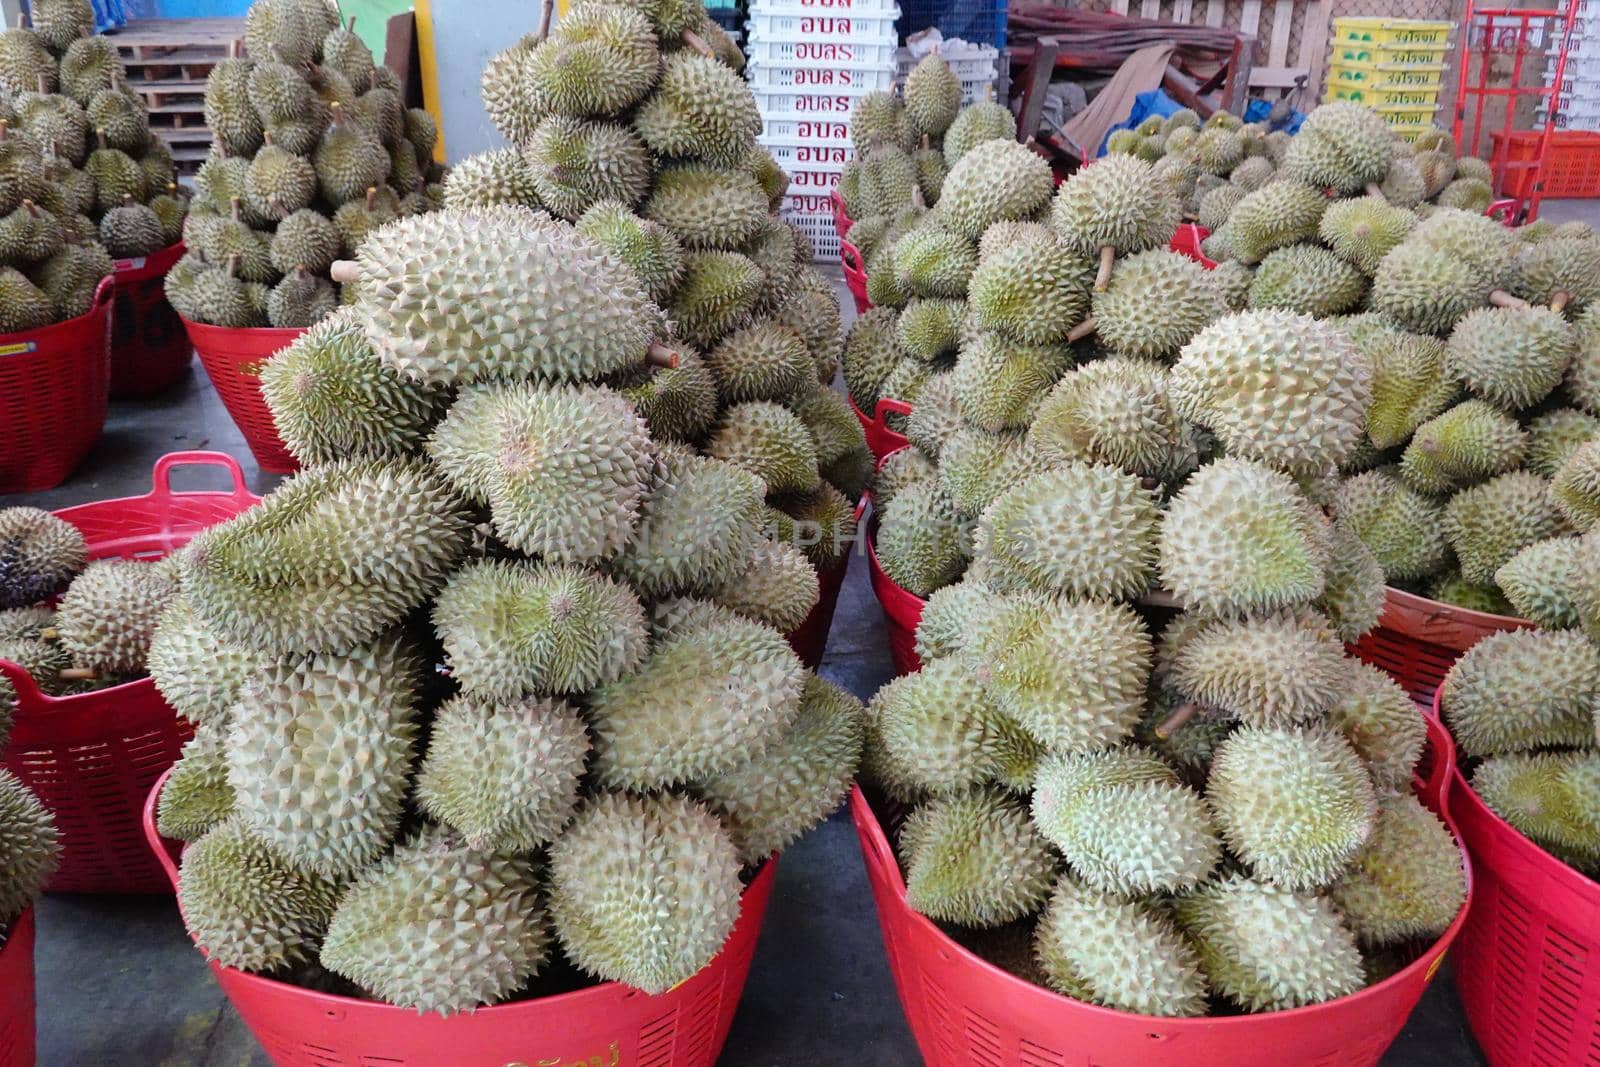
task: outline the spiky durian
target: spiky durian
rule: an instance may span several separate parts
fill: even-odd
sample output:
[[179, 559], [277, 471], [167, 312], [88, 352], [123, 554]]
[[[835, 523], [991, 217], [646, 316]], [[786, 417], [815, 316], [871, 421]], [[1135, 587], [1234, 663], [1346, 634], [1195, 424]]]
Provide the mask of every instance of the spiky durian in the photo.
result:
[[[1018, 344], [996, 334], [982, 334], [966, 342], [955, 366], [953, 383], [959, 412], [967, 424], [991, 433], [1024, 429], [1030, 422], [1042, 398], [1072, 364], [1071, 350], [1063, 345]], [[920, 399], [900, 389], [896, 396], [914, 404]], [[884, 387], [887, 394], [893, 375]]]
[[524, 166], [538, 202], [560, 217], [575, 221], [598, 202], [614, 200], [632, 207], [641, 201], [650, 187], [651, 164], [647, 150], [631, 130], [619, 124], [553, 116], [541, 122], [523, 149]]
[[902, 102], [890, 91], [879, 90], [862, 95], [852, 103], [850, 113], [850, 134], [858, 154], [864, 154], [876, 143], [894, 145], [907, 152], [911, 151], [916, 142], [916, 130], [912, 127]]
[[[1135, 254], [1119, 261], [1106, 290], [1093, 294], [1093, 313], [1099, 338], [1119, 355], [1172, 359], [1201, 329], [1226, 311], [1221, 291], [1214, 285], [1208, 272], [1195, 260], [1163, 248]], [[1161, 315], [1151, 315], [1152, 307], [1164, 308]]]
[[358, 124], [350, 120], [341, 106], [331, 105], [332, 123], [324, 133], [313, 154], [313, 163], [323, 198], [335, 204], [341, 204], [359, 198], [368, 188], [382, 183], [390, 173], [391, 161], [382, 144]]
[[529, 93], [541, 106], [565, 115], [582, 116], [611, 114], [629, 107], [640, 100], [656, 80], [659, 62], [657, 42], [648, 19], [641, 12], [623, 5], [594, 3], [582, 5], [561, 20], [551, 39], [529, 50], [524, 62]]
[[201, 622], [184, 596], [178, 596], [162, 614], [150, 643], [147, 661], [148, 669], [162, 696], [185, 718], [204, 727], [223, 724], [243, 685], [257, 672], [269, 665], [270, 657], [221, 638]]
[[161, 790], [157, 812], [157, 828], [163, 837], [194, 842], [229, 817], [235, 808], [233, 790], [227, 779], [226, 730], [219, 728], [201, 729], [186, 745]]
[[1572, 454], [1600, 431], [1600, 419], [1575, 408], [1563, 407], [1552, 409], [1528, 422], [1529, 444], [1526, 462], [1527, 469], [1545, 478], [1553, 478]]
[[1413, 773], [1421, 757], [1426, 737], [1426, 724], [1406, 692], [1382, 670], [1352, 658], [1348, 662], [1349, 673], [1338, 699], [1328, 710], [1328, 723], [1343, 736], [1362, 759], [1378, 790], [1403, 792], [1409, 789]]
[[1494, 572], [1494, 582], [1520, 616], [1545, 629], [1565, 629], [1578, 626], [1582, 618], [1573, 596], [1572, 581], [1581, 559], [1581, 546], [1578, 538], [1559, 536], [1526, 545]]
[[794, 546], [765, 540], [758, 544], [745, 571], [708, 594], [713, 601], [783, 632], [791, 632], [799, 628], [817, 605], [820, 594], [819, 582], [816, 570], [804, 553]]
[[1033, 474], [1054, 465], [1043, 453], [1032, 448], [1020, 433], [991, 433], [975, 427], [963, 426], [941, 448], [937, 484], [961, 517], [975, 519], [1004, 489]]
[[0, 610], [25, 607], [44, 600], [58, 592], [83, 569], [87, 561], [87, 548], [83, 534], [73, 524], [36, 508], [18, 506], [0, 509]]
[[973, 271], [965, 293], [973, 321], [980, 329], [997, 331], [1019, 342], [1039, 345], [1064, 343], [1089, 311], [1093, 264], [1063, 242], [1048, 235], [1013, 243], [986, 256]]
[[700, 163], [686, 163], [665, 168], [657, 176], [654, 189], [641, 209], [643, 216], [665, 225], [690, 249], [730, 249], [745, 244], [767, 219], [767, 197], [756, 179], [745, 172], [721, 170]]
[[1016, 118], [1005, 104], [992, 100], [982, 100], [961, 109], [944, 135], [944, 151], [947, 162], [952, 167], [978, 144], [991, 140], [1016, 140], [1017, 132]]
[[1376, 448], [1387, 449], [1405, 442], [1422, 424], [1443, 412], [1458, 395], [1458, 386], [1446, 371], [1447, 356], [1445, 343], [1434, 337], [1397, 331], [1381, 331], [1358, 345], [1373, 367], [1373, 396], [1367, 410], [1366, 425], [1367, 435]]
[[790, 411], [772, 402], [756, 401], [737, 404], [727, 408], [706, 446], [707, 454], [745, 469], [763, 480], [769, 492], [809, 491], [819, 483], [815, 442], [805, 424]]
[[61, 599], [55, 622], [63, 646], [71, 652], [76, 664], [111, 676], [143, 673], [151, 639], [162, 612], [177, 594], [177, 586], [171, 569], [141, 560], [104, 559], [91, 563], [73, 582]]
[[904, 93], [906, 116], [919, 134], [937, 136], [944, 134], [958, 115], [962, 101], [962, 85], [946, 61], [936, 53], [931, 53], [919, 61], [907, 77]]
[[1047, 844], [1030, 822], [1025, 806], [1009, 793], [990, 787], [934, 799], [918, 807], [906, 820], [898, 840], [907, 871], [907, 895], [912, 908], [932, 918], [971, 927], [997, 927], [1034, 911], [1046, 898], [1058, 868]]
[[621, 394], [629, 400], [644, 419], [653, 437], [659, 440], [698, 441], [715, 421], [718, 401], [716, 381], [702, 357], [684, 347], [679, 352], [679, 365], [674, 368], [641, 368], [619, 379], [615, 384]]
[[1013, 141], [996, 140], [983, 142], [966, 151], [947, 174], [934, 213], [944, 226], [974, 242], [990, 224], [998, 221], [1025, 219], [1048, 203], [1052, 192], [1052, 183], [1048, 164], [1030, 149]]
[[1491, 809], [1542, 847], [1568, 863], [1591, 871], [1600, 860], [1600, 823], [1595, 814], [1600, 808], [1600, 757], [1592, 752], [1562, 752], [1501, 755], [1484, 760], [1472, 773], [1472, 788]]
[[763, 279], [760, 269], [745, 256], [731, 252], [688, 252], [684, 258], [684, 274], [666, 308], [682, 336], [695, 344], [708, 345], [746, 320], [762, 287]]
[[1443, 822], [1408, 793], [1380, 797], [1377, 818], [1371, 838], [1330, 892], [1330, 899], [1359, 941], [1365, 945], [1384, 945], [1416, 938], [1435, 938], [1444, 932], [1465, 902], [1466, 888], [1460, 848]]
[[936, 485], [937, 470], [934, 461], [917, 446], [897, 450], [884, 458], [873, 478], [872, 487], [875, 505], [880, 508], [887, 508], [890, 502], [900, 491], [908, 486], [917, 484]]
[[521, 151], [515, 148], [504, 148], [469, 156], [451, 169], [444, 182], [445, 207], [455, 209], [483, 208], [501, 204], [520, 205], [535, 209], [542, 207], [532, 174]]
[[[1073, 250], [1086, 257], [1103, 256], [1108, 248], [1123, 256], [1161, 245], [1168, 241], [1178, 222], [1179, 204], [1150, 165], [1129, 156], [1106, 157], [1072, 175], [1057, 191], [1051, 213], [1051, 224]], [[1105, 277], [1101, 277], [1097, 288], [1104, 288]]]
[[1386, 597], [1385, 572], [1371, 549], [1347, 526], [1335, 523], [1332, 527], [1330, 541], [1331, 551], [1324, 592], [1314, 604], [1331, 622], [1342, 640], [1352, 643], [1376, 627], [1383, 611]]
[[1462, 751], [1471, 756], [1488, 756], [1545, 747], [1592, 745], [1594, 728], [1591, 713], [1597, 695], [1596, 672], [1600, 670], [1600, 653], [1574, 631], [1507, 631], [1490, 634], [1457, 660], [1446, 677], [1440, 691], [1441, 708]]
[[1251, 280], [1248, 305], [1253, 308], [1281, 308], [1323, 318], [1349, 310], [1360, 303], [1366, 291], [1366, 277], [1359, 268], [1321, 247], [1305, 244], [1297, 244], [1270, 252], [1262, 259]]
[[1381, 116], [1363, 104], [1346, 101], [1332, 101], [1315, 108], [1291, 141], [1283, 163], [1284, 174], [1315, 188], [1330, 187], [1338, 194], [1350, 194], [1386, 177], [1392, 157], [1390, 133]]
[[1508, 308], [1494, 307], [1470, 311], [1455, 326], [1447, 345], [1446, 368], [1477, 395], [1507, 410], [1523, 409], [1542, 399], [1560, 383], [1575, 352], [1576, 334], [1558, 313], [1540, 307]]
[[528, 33], [509, 48], [489, 58], [482, 73], [480, 87], [485, 110], [496, 129], [513, 144], [521, 144], [527, 140], [536, 124], [548, 112], [536, 90], [529, 69], [534, 52], [544, 44], [545, 38]]
[[[1600, 440], [1592, 439], [1575, 449], [1566, 459], [1549, 484], [1549, 496], [1564, 519], [1580, 531], [1588, 531], [1600, 518]], [[1525, 483], [1530, 489], [1533, 483], [1529, 481]]]
[[1441, 529], [1459, 561], [1462, 577], [1471, 584], [1491, 584], [1496, 570], [1524, 547], [1560, 532], [1563, 520], [1550, 498], [1550, 483], [1529, 471], [1517, 471], [1494, 478], [1482, 485], [1458, 492], [1444, 508]]
[[1347, 674], [1342, 643], [1325, 618], [1304, 610], [1205, 623], [1177, 649], [1166, 669], [1168, 682], [1192, 701], [1228, 712], [1250, 726], [1268, 729], [1317, 720], [1341, 697]]
[[1090, 362], [1066, 374], [1040, 403], [1027, 434], [1028, 445], [1053, 463], [1072, 460], [1110, 463], [1141, 476], [1160, 476], [1174, 467], [1184, 433], [1166, 395], [1166, 369], [1153, 361], [1114, 358]]
[[744, 570], [755, 547], [761, 526], [763, 480], [731, 463], [696, 455], [684, 448], [663, 448], [655, 479], [642, 506], [634, 539], [612, 565], [645, 597], [658, 598], [722, 585]]
[[1438, 494], [1514, 470], [1523, 462], [1529, 443], [1528, 433], [1514, 420], [1482, 400], [1471, 399], [1459, 403], [1418, 427], [1402, 458], [1399, 473], [1407, 485], [1420, 492]]
[[960, 582], [937, 590], [926, 599], [916, 631], [916, 652], [924, 663], [955, 654], [968, 648], [981, 628], [1004, 605], [1004, 599], [975, 578], [970, 577]]
[[1327, 199], [1315, 190], [1295, 182], [1273, 182], [1248, 195], [1237, 204], [1229, 217], [1227, 229], [1231, 236], [1230, 244], [1238, 259], [1249, 265], [1257, 264], [1271, 251], [1316, 238], [1322, 217], [1328, 205]]
[[670, 158], [698, 158], [716, 165], [732, 166], [745, 156], [762, 125], [755, 99], [740, 76], [718, 61], [685, 50], [668, 58], [658, 86], [634, 117], [635, 126], [647, 144], [658, 154]]
[[925, 596], [956, 578], [965, 562], [962, 547], [963, 527], [952, 501], [933, 482], [920, 482], [902, 487], [882, 508], [875, 549], [886, 574], [902, 587], [916, 595]]

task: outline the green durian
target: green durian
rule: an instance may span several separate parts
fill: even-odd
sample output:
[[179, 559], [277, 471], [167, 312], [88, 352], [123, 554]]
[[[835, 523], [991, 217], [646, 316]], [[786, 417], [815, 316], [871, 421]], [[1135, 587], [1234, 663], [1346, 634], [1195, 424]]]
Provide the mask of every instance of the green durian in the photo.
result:
[[1444, 508], [1441, 529], [1459, 561], [1462, 578], [1473, 584], [1490, 585], [1495, 572], [1522, 548], [1560, 533], [1563, 527], [1562, 516], [1551, 500], [1551, 483], [1528, 471], [1516, 471], [1455, 494]]
[[1441, 820], [1409, 794], [1403, 793], [1380, 798], [1374, 830], [1365, 848], [1355, 856], [1344, 876], [1331, 888], [1330, 899], [1361, 945], [1382, 945], [1422, 938], [1438, 938], [1450, 925], [1465, 902], [1466, 890], [1461, 851], [1451, 832]]
[[1061, 240], [1047, 237], [1018, 241], [984, 258], [972, 273], [964, 294], [968, 300], [972, 322], [980, 329], [994, 331], [1021, 343], [1037, 345], [1063, 344], [1084, 319], [1090, 308], [1092, 264]]
[[990, 786], [928, 801], [909, 814], [899, 834], [899, 847], [906, 870], [907, 898], [911, 908], [933, 919], [979, 928], [1000, 926], [1034, 912], [1044, 902], [1059, 867], [1046, 842], [1032, 826], [1024, 805], [1008, 792]]
[[1575, 352], [1575, 333], [1559, 314], [1541, 307], [1495, 308], [1474, 309], [1459, 320], [1448, 340], [1445, 367], [1475, 394], [1506, 410], [1527, 408], [1545, 397], [1560, 383]]
[[1409, 487], [1419, 492], [1437, 494], [1515, 470], [1523, 463], [1529, 444], [1529, 435], [1516, 421], [1482, 400], [1472, 399], [1459, 403], [1418, 427], [1406, 449], [1399, 468], [1401, 478]]
[[957, 578], [965, 564], [963, 524], [948, 496], [934, 482], [920, 482], [901, 487], [881, 509], [874, 549], [886, 575], [901, 587], [917, 596], [926, 596]]
[[686, 163], [662, 169], [657, 175], [654, 189], [641, 209], [643, 216], [661, 224], [671, 231], [690, 249], [731, 249], [744, 244], [757, 232], [767, 218], [767, 197], [756, 179], [743, 172], [722, 170], [700, 163]]
[[1574, 631], [1521, 630], [1496, 632], [1482, 639], [1453, 664], [1439, 691], [1440, 707], [1456, 741], [1467, 756], [1484, 757], [1548, 747], [1591, 745], [1594, 733], [1592, 714], [1600, 683], [1600, 652]]
[[162, 837], [190, 842], [198, 840], [232, 814], [235, 806], [233, 790], [227, 779], [226, 730], [220, 727], [199, 730], [193, 739], [187, 742], [161, 790], [157, 812], [157, 828]]
[[544, 107], [559, 114], [581, 117], [609, 115], [624, 110], [639, 102], [656, 82], [660, 60], [656, 37], [647, 16], [630, 6], [618, 4], [585, 3], [564, 14], [551, 38], [529, 52], [526, 62], [527, 92]]
[[1600, 797], [1600, 757], [1591, 751], [1499, 755], [1486, 759], [1472, 772], [1472, 788], [1496, 814], [1543, 848], [1567, 863], [1591, 871], [1600, 861], [1600, 821], [1594, 817]]
[[[1589, 530], [1600, 518], [1600, 442], [1593, 437], [1578, 447], [1566, 458], [1549, 483], [1549, 496], [1564, 520], [1581, 532]], [[1531, 488], [1532, 482], [1526, 484]]]
[[172, 570], [148, 561], [113, 559], [92, 561], [72, 582], [59, 602], [55, 624], [62, 644], [72, 655], [77, 665], [111, 676], [143, 674], [155, 625], [178, 591]]
[[23, 608], [46, 600], [63, 590], [84, 568], [87, 562], [87, 548], [84, 536], [76, 526], [43, 510], [26, 506], [0, 507], [0, 610]]
[[1025, 219], [1048, 204], [1052, 190], [1049, 165], [1030, 149], [1013, 141], [995, 140], [983, 142], [971, 148], [951, 167], [942, 187], [935, 215], [950, 230], [974, 241], [995, 221]]
[[1359, 660], [1351, 659], [1348, 663], [1349, 675], [1337, 700], [1328, 710], [1328, 724], [1340, 733], [1362, 759], [1379, 793], [1408, 791], [1426, 741], [1426, 722], [1405, 691], [1383, 671]]
[[755, 98], [741, 77], [717, 60], [684, 50], [667, 58], [658, 86], [633, 117], [636, 130], [655, 153], [662, 157], [699, 159], [713, 165], [732, 166], [744, 158], [762, 125]]
[[744, 571], [755, 548], [762, 521], [764, 486], [762, 479], [734, 464], [696, 455], [684, 448], [662, 448], [654, 483], [642, 505], [634, 538], [611, 565], [645, 597], [654, 599], [722, 585]]
[[1262, 730], [1284, 729], [1318, 720], [1341, 698], [1348, 673], [1341, 640], [1325, 618], [1308, 611], [1209, 621], [1177, 649], [1165, 671], [1170, 685], [1192, 701], [1233, 714], [1245, 725]]

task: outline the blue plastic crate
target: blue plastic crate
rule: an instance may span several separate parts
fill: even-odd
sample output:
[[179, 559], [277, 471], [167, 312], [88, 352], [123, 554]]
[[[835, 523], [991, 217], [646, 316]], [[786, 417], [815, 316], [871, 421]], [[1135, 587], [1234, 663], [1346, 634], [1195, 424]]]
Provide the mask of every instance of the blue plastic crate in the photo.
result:
[[1007, 0], [900, 0], [902, 15], [896, 26], [901, 38], [935, 25], [945, 38], [959, 37], [970, 42], [991, 45], [1003, 51], [1006, 44]]

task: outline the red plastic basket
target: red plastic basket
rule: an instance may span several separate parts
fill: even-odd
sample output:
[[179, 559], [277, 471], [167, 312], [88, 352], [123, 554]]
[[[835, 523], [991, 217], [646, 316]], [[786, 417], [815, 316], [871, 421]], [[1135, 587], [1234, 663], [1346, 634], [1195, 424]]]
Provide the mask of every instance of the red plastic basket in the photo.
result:
[[[1469, 1023], [1491, 1067], [1591, 1067], [1600, 1061], [1600, 885], [1546, 852], [1493, 812], [1479, 797], [1457, 767], [1452, 808], [1475, 867], [1476, 896], [1461, 938], [1455, 969], [1456, 981]], [[1440, 715], [1436, 696], [1432, 715]]]
[[[226, 996], [277, 1067], [438, 1067], [506, 1067], [510, 1065], [636, 1065], [640, 1067], [712, 1067], [717, 1061], [742, 994], [774, 882], [777, 857], [768, 860], [744, 893], [739, 917], [721, 953], [700, 972], [663, 995], [653, 996], [614, 982], [566, 994], [484, 1008], [446, 1018], [386, 1004], [325, 994], [211, 963], [211, 969]], [[149, 793], [142, 824], [147, 846], [173, 888], [177, 887], [179, 844], [160, 838], [155, 827], [156, 804], [165, 775]]]
[[856, 405], [853, 399], [850, 400], [851, 406], [866, 435], [868, 447], [878, 464], [889, 454], [909, 446], [909, 441], [905, 435], [888, 427], [886, 419], [891, 414], [911, 415], [913, 409], [911, 405], [895, 399], [885, 398], [879, 400], [873, 417], [869, 418]]
[[5, 939], [0, 948], [0, 1067], [33, 1067], [36, 1061], [35, 978], [34, 956], [35, 922], [33, 908], [28, 908], [4, 931]]
[[[170, 766], [192, 733], [147, 678], [96, 691], [65, 697], [46, 696], [22, 668], [0, 659], [0, 671], [16, 689], [18, 706], [12, 732], [0, 762], [34, 791], [53, 814], [62, 839], [62, 862], [47, 888], [56, 892], [115, 893], [167, 893], [168, 881], [143, 844], [139, 814], [153, 782]], [[84, 532], [91, 558], [158, 558], [185, 544], [202, 529], [235, 516], [258, 501], [245, 485], [241, 468], [231, 456], [212, 452], [179, 452], [162, 457], [154, 466], [152, 491], [145, 496], [91, 503], [55, 512]], [[173, 492], [169, 479], [173, 468], [187, 465], [220, 465], [231, 475], [233, 488], [226, 492]]]
[[[836, 566], [828, 572], [819, 572], [820, 595], [818, 602], [799, 627], [786, 636], [790, 645], [806, 667], [815, 670], [819, 668], [825, 654], [827, 641], [840, 592], [849, 566], [850, 553], [846, 552]], [[865, 499], [856, 508], [855, 521], [859, 524], [865, 504]]]
[[1204, 254], [1201, 247], [1203, 240], [1209, 236], [1211, 231], [1195, 223], [1181, 223], [1176, 230], [1169, 244], [1170, 250], [1192, 258], [1208, 269], [1215, 269], [1218, 265], [1217, 261], [1211, 259]]
[[835, 189], [830, 192], [830, 203], [837, 235], [843, 240], [854, 223], [846, 213], [844, 202], [838, 191]]
[[917, 627], [926, 601], [895, 583], [883, 570], [875, 551], [875, 530], [868, 530], [866, 541], [871, 572], [871, 584], [883, 610], [891, 657], [900, 675], [920, 671], [921, 662], [915, 648]]
[[101, 280], [89, 311], [80, 317], [34, 330], [0, 335], [0, 494], [37, 491], [56, 487], [72, 473], [100, 437], [107, 412], [110, 354], [112, 279]]
[[[1534, 184], [1541, 181], [1546, 198], [1588, 198], [1600, 196], [1600, 132], [1567, 130], [1557, 130], [1552, 133], [1548, 151], [1542, 168], [1522, 167], [1505, 171], [1504, 186], [1499, 192], [1502, 196], [1523, 200], [1531, 196]], [[1501, 173], [1501, 163], [1531, 162], [1537, 158], [1541, 131], [1514, 131], [1507, 136], [1503, 131], [1492, 131], [1492, 166], [1496, 173]]]
[[[1397, 1036], [1463, 926], [1475, 891], [1471, 870], [1467, 870], [1468, 902], [1444, 936], [1398, 974], [1352, 995], [1312, 1007], [1258, 1015], [1188, 1019], [1155, 1018], [1124, 1013], [1072, 1000], [1006, 973], [965, 950], [907, 903], [905, 882], [881, 824], [859, 787], [852, 793], [851, 808], [875, 900], [892, 973], [909, 1023], [928, 1067], [1175, 1067], [1373, 1067]], [[1453, 743], [1440, 725], [1430, 721], [1431, 770], [1427, 781], [1417, 786], [1422, 801], [1456, 831], [1446, 803], [1454, 768]]]
[[304, 329], [226, 328], [181, 319], [194, 349], [230, 415], [238, 426], [260, 469], [267, 473], [288, 474], [299, 470], [299, 463], [288, 451], [277, 431], [274, 420], [261, 391], [260, 370], [270, 357], [304, 333]]
[[840, 256], [841, 268], [846, 284], [854, 299], [858, 316], [874, 307], [867, 295], [867, 276], [865, 266], [860, 253], [853, 244], [841, 238]]
[[1473, 611], [1390, 588], [1386, 589], [1386, 602], [1377, 627], [1354, 644], [1351, 649], [1360, 659], [1389, 673], [1422, 708], [1432, 706], [1437, 689], [1456, 660], [1482, 638], [1499, 631], [1529, 628], [1532, 624], [1525, 620]]
[[186, 247], [181, 242], [148, 256], [117, 261], [114, 281], [116, 293], [111, 360], [110, 396], [117, 399], [147, 397], [162, 393], [182, 379], [189, 366], [193, 349], [180, 318], [165, 296], [164, 283], [167, 272], [183, 255]]

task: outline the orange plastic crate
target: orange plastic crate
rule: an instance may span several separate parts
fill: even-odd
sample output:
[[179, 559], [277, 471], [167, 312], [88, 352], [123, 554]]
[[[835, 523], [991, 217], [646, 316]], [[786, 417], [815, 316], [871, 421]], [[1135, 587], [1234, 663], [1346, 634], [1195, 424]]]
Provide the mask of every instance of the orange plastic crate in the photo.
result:
[[[1544, 196], [1552, 198], [1585, 198], [1600, 197], [1600, 132], [1578, 131], [1557, 131], [1552, 134], [1549, 152], [1542, 169]], [[1536, 158], [1540, 133], [1536, 131], [1516, 131], [1507, 136], [1501, 132], [1492, 132], [1494, 164], [1529, 162]], [[1522, 199], [1531, 195], [1534, 181], [1542, 173], [1530, 167], [1506, 170], [1502, 195]]]

